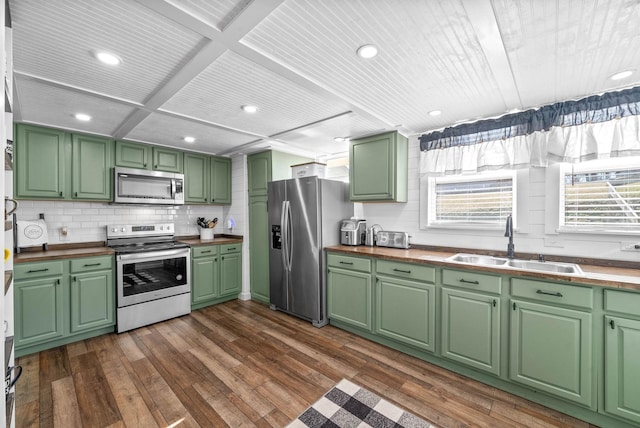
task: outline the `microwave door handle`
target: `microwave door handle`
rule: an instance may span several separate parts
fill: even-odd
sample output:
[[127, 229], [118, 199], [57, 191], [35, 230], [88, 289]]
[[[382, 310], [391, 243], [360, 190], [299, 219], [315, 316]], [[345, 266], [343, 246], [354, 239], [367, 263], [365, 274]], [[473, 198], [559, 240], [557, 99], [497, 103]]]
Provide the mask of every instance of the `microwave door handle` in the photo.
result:
[[171, 198], [174, 199], [175, 199], [176, 193], [176, 179], [171, 179]]

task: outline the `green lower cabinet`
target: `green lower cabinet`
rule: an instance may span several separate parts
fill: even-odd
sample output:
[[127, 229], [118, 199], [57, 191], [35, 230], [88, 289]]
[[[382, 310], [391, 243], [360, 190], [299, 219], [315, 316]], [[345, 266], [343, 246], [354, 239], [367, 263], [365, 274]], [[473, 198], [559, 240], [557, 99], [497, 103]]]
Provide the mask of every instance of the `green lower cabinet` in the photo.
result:
[[242, 283], [242, 262], [241, 243], [236, 244], [199, 246], [192, 248], [192, 269], [191, 306], [193, 310], [236, 298], [241, 291]]
[[267, 196], [249, 196], [249, 211], [248, 215], [249, 219], [250, 253], [250, 286], [251, 298], [260, 302], [270, 304], [269, 261], [269, 244], [270, 240], [268, 228]]
[[222, 297], [231, 295], [236, 296], [241, 292], [242, 282], [242, 257], [241, 253], [232, 253], [228, 254], [220, 255], [220, 296]]
[[605, 412], [622, 417], [640, 425], [640, 321], [623, 318], [605, 316]]
[[192, 270], [193, 284], [191, 295], [192, 300], [192, 304], [195, 304], [207, 301], [218, 297], [218, 259], [216, 255], [215, 257], [207, 257], [200, 259], [193, 259], [193, 266]]
[[16, 348], [35, 344], [63, 337], [65, 333], [64, 322], [64, 291], [63, 276], [53, 276], [42, 278], [20, 281], [16, 277], [15, 286], [15, 342]]
[[592, 382], [594, 382], [594, 369], [592, 361], [593, 345], [592, 317], [591, 313], [542, 304], [514, 300], [510, 301], [510, 326], [511, 330], [509, 347], [510, 355], [510, 380], [526, 385], [536, 390], [543, 391], [561, 398], [590, 407], [594, 406]]
[[104, 271], [94, 272], [72, 275], [70, 283], [71, 299], [71, 332], [77, 333], [97, 328], [113, 325], [115, 321], [115, 296], [113, 284], [113, 270], [106, 270]]
[[497, 375], [500, 375], [500, 351], [501, 347], [500, 336], [500, 298], [483, 294], [446, 288], [442, 288], [442, 321], [441, 325], [442, 345], [442, 356], [477, 369]]
[[421, 349], [433, 352], [435, 348], [435, 285], [383, 276], [376, 276], [376, 333]]
[[372, 332], [372, 275], [368, 273], [346, 270], [348, 269], [329, 268], [327, 275], [327, 299], [328, 319], [339, 321]]

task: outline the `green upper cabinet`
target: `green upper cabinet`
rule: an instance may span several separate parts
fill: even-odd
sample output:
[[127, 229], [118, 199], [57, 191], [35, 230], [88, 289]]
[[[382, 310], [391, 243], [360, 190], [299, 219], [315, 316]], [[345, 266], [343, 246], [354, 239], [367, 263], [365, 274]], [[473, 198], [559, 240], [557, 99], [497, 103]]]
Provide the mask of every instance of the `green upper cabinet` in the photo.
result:
[[113, 165], [112, 161], [113, 141], [108, 139], [74, 134], [72, 138], [72, 198], [77, 199], [102, 200], [111, 200], [112, 192], [112, 174], [111, 169]]
[[583, 405], [594, 407], [594, 393], [592, 386], [595, 379], [592, 361], [593, 346], [592, 341], [592, 313], [544, 304], [512, 300], [511, 304], [510, 329], [511, 333], [509, 345], [510, 357], [510, 379], [528, 386]]
[[205, 155], [190, 153], [185, 153], [184, 157], [185, 183], [185, 203], [205, 203], [210, 202], [209, 195], [209, 157]]
[[67, 181], [65, 173], [68, 162], [67, 158], [68, 142], [68, 134], [62, 131], [28, 125], [16, 124], [15, 159], [15, 194], [17, 198], [39, 198], [62, 199], [71, 197], [66, 189]]
[[363, 202], [374, 201], [406, 202], [408, 193], [408, 139], [395, 131], [374, 136], [352, 140], [350, 147], [350, 200]]
[[252, 154], [247, 157], [248, 169], [248, 190], [249, 196], [267, 195], [267, 182], [291, 178], [291, 165], [314, 161], [312, 159], [275, 151], [265, 151]]
[[183, 152], [176, 150], [160, 147], [153, 147], [153, 170], [179, 173], [183, 173]]
[[115, 141], [115, 166], [142, 169], [151, 169], [152, 147], [148, 145], [137, 143], [122, 141]]
[[232, 164], [230, 158], [211, 156], [210, 159], [210, 187], [210, 199], [213, 204], [231, 204], [232, 200], [231, 193], [231, 174]]
[[247, 157], [248, 167], [248, 190], [249, 196], [266, 195], [267, 193], [267, 183], [271, 181], [271, 152], [267, 151], [250, 155]]
[[190, 203], [227, 204], [231, 204], [231, 159], [220, 157], [186, 152], [184, 156], [185, 192], [185, 202]]

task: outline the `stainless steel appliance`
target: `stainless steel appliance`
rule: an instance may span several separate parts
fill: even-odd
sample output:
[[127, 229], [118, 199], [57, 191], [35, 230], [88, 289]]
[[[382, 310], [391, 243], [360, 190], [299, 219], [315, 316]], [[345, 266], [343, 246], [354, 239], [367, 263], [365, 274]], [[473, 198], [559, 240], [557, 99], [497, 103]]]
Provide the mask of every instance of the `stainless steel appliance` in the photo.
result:
[[190, 288], [190, 250], [187, 244], [180, 243], [175, 240], [174, 225], [169, 223], [161, 224], [133, 225], [115, 225], [107, 226], [107, 244], [116, 251], [117, 329], [118, 333], [189, 313], [191, 309]]
[[325, 258], [322, 247], [339, 244], [339, 230], [341, 219], [353, 215], [353, 206], [348, 197], [348, 183], [321, 179], [315, 176], [295, 179], [277, 181], [268, 183], [268, 216], [270, 236], [269, 262], [270, 294], [271, 309], [280, 310], [310, 321], [317, 327], [327, 324], [326, 306]]
[[364, 245], [366, 237], [366, 221], [361, 219], [360, 220], [349, 219], [345, 220], [342, 220], [340, 230], [340, 243], [343, 245]]
[[129, 168], [116, 167], [114, 170], [114, 195], [113, 202], [125, 204], [141, 204], [180, 205], [184, 204], [184, 174], [144, 170]]
[[376, 235], [376, 246], [384, 247], [399, 248], [406, 249], [410, 247], [409, 241], [409, 237], [408, 233], [404, 232], [383, 231], [379, 231]]

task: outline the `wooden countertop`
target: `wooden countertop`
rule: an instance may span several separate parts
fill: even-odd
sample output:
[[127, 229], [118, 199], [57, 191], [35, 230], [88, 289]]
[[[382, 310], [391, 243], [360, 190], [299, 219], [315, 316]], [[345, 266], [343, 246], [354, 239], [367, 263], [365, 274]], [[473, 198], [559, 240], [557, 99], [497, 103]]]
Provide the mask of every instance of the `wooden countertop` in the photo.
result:
[[215, 239], [207, 240], [201, 240], [198, 236], [188, 237], [181, 237], [177, 238], [179, 242], [185, 243], [192, 247], [194, 246], [215, 245], [226, 244], [243, 243], [243, 237], [234, 235], [218, 235], [213, 238]]
[[[30, 249], [18, 254], [14, 254], [14, 264], [42, 261], [47, 261], [72, 258], [108, 255], [112, 255], [116, 253], [112, 248], [105, 246], [105, 242], [98, 242], [52, 245], [49, 250], [45, 251], [38, 249]], [[211, 240], [202, 240], [196, 235], [176, 238], [180, 242], [185, 243], [192, 247], [197, 246], [242, 243], [243, 239], [240, 235], [219, 235]]]
[[638, 269], [623, 268], [582, 264], [580, 266], [584, 273], [583, 275], [542, 272], [523, 270], [512, 268], [502, 268], [493, 266], [473, 265], [445, 260], [456, 253], [445, 251], [440, 251], [417, 249], [401, 249], [378, 247], [338, 245], [324, 248], [327, 251], [378, 258], [389, 260], [430, 264], [440, 266], [494, 273], [516, 275], [541, 279], [557, 280], [572, 283], [625, 289], [640, 290], [640, 264]]

